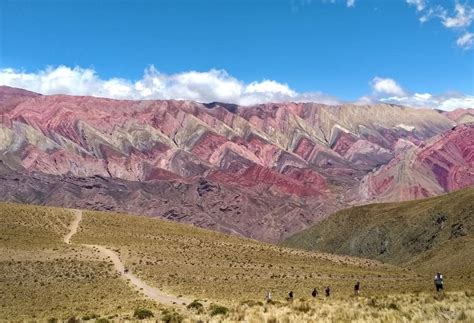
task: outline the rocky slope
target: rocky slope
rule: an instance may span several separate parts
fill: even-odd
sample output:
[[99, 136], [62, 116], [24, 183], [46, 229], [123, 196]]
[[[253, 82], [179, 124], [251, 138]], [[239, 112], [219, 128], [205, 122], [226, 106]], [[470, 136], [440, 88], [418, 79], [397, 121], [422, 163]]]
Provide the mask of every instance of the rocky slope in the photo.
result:
[[474, 125], [459, 125], [447, 132], [417, 146], [410, 143], [401, 143], [398, 153], [389, 163], [370, 173], [361, 181], [361, 185], [356, 190], [356, 199], [383, 201], [400, 201], [433, 196], [473, 185], [474, 181]]
[[438, 271], [442, 271], [450, 277], [454, 275], [474, 275], [474, 255], [472, 251], [474, 247], [474, 188], [468, 188], [445, 195], [422, 200], [396, 203], [373, 204], [345, 209], [334, 214], [314, 226], [283, 241], [282, 245], [310, 250], [349, 255], [375, 259], [432, 273]]
[[[275, 241], [305, 227], [345, 205], [375, 200], [400, 200], [438, 194], [474, 184], [471, 173], [473, 135], [470, 126], [456, 127], [458, 115], [447, 116], [434, 110], [418, 110], [386, 104], [367, 106], [329, 106], [311, 103], [266, 104], [247, 107], [218, 103], [203, 104], [189, 101], [133, 101], [59, 95], [44, 96], [17, 89], [0, 87], [0, 156], [2, 177], [1, 198], [6, 200], [101, 209], [112, 209], [169, 218], [268, 241]], [[405, 161], [409, 156], [416, 161], [416, 174], [423, 171], [424, 177], [418, 182], [398, 160]], [[387, 182], [392, 168], [396, 168], [397, 184], [379, 184]], [[446, 163], [435, 160], [453, 152], [457, 154]], [[441, 133], [447, 133], [442, 144], [434, 144]], [[444, 151], [433, 155], [430, 151]]]

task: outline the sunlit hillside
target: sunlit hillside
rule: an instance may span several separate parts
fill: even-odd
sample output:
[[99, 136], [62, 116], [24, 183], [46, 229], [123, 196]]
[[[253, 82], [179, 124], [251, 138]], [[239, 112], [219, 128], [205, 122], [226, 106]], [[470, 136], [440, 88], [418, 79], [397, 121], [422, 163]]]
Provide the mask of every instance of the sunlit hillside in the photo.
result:
[[[307, 320], [312, 317], [335, 319], [359, 318], [367, 320], [395, 317], [436, 317], [443, 306], [450, 307], [449, 317], [472, 317], [472, 292], [451, 286], [445, 300], [436, 300], [430, 293], [431, 281], [411, 271], [365, 259], [302, 251], [262, 243], [171, 222], [130, 215], [29, 206], [13, 204], [1, 204], [0, 211], [1, 235], [0, 252], [0, 320], [19, 319], [67, 319], [72, 317], [84, 319], [100, 318], [139, 318], [141, 308], [148, 310], [157, 318], [162, 318], [177, 322], [193, 318], [216, 321], [224, 320], [231, 321], [242, 320], [275, 322]], [[354, 283], [359, 280], [362, 284], [362, 295], [355, 300], [352, 290]], [[116, 256], [124, 267], [118, 270], [104, 251]], [[126, 275], [131, 275], [154, 291], [147, 293]], [[263, 303], [267, 290], [272, 292], [272, 304]], [[349, 305], [355, 303], [361, 311], [343, 311]], [[289, 291], [294, 291], [295, 300], [289, 303], [286, 298]], [[325, 286], [331, 286], [331, 298], [324, 297]], [[318, 299], [312, 299], [311, 290], [316, 287], [319, 291]], [[417, 313], [412, 310], [419, 303]]]
[[416, 270], [428, 276], [439, 271], [452, 278], [454, 284], [474, 286], [474, 216], [474, 188], [468, 188], [440, 196], [421, 200], [396, 203], [373, 204], [345, 209], [338, 212], [310, 228], [299, 233], [283, 241], [282, 245], [309, 250], [350, 255], [374, 259]]

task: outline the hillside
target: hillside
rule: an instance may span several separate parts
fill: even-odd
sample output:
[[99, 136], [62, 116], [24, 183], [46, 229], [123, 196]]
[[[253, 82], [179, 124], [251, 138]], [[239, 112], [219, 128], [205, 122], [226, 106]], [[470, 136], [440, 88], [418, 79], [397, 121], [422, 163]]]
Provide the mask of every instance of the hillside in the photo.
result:
[[474, 188], [468, 188], [441, 196], [421, 200], [397, 203], [373, 204], [350, 208], [337, 212], [314, 226], [283, 241], [282, 245], [290, 247], [370, 258], [429, 273], [441, 271], [450, 276], [474, 278], [474, 223]]
[[398, 201], [437, 195], [474, 184], [474, 176], [467, 176], [473, 164], [474, 126], [461, 124], [469, 121], [470, 110], [458, 110], [452, 114], [445, 114], [435, 110], [411, 108], [387, 104], [361, 106], [349, 104], [333, 106], [311, 103], [284, 103], [243, 106], [221, 103], [204, 104], [191, 101], [161, 100], [116, 100], [84, 96], [42, 95], [7, 87], [0, 87], [0, 200], [13, 202], [140, 214], [168, 219], [269, 242], [275, 242], [307, 227], [339, 209], [369, 201]]
[[[146, 308], [163, 317], [185, 317], [215, 322], [221, 319], [212, 317], [213, 303], [227, 306], [231, 310], [226, 316], [229, 321], [271, 319], [275, 316], [286, 317], [289, 322], [307, 320], [316, 315], [338, 320], [359, 317], [399, 318], [408, 315], [437, 318], [436, 304], [423, 293], [431, 290], [431, 275], [421, 276], [411, 271], [365, 259], [294, 250], [162, 220], [122, 214], [29, 206], [14, 204], [0, 204], [0, 305], [0, 320], [40, 320], [54, 318], [131, 318], [136, 308]], [[449, 291], [466, 291], [466, 293], [450, 293], [440, 304], [452, 307], [449, 317], [465, 316], [464, 311], [473, 309], [469, 305], [471, 281], [465, 278], [449, 282]], [[308, 301], [309, 292], [315, 287], [322, 291], [327, 284], [332, 288], [332, 299]], [[356, 300], [347, 298], [356, 279], [363, 283], [363, 298]], [[205, 309], [196, 312], [180, 305], [199, 298]], [[361, 303], [359, 313], [341, 311], [348, 301]], [[275, 304], [264, 305], [260, 303], [268, 289], [272, 291]], [[425, 302], [419, 314], [409, 314], [414, 302]], [[294, 304], [285, 302], [285, 297], [291, 289], [298, 299]], [[401, 307], [396, 314], [389, 311], [394, 303]], [[417, 292], [411, 296], [396, 296], [403, 292]], [[380, 308], [387, 308], [384, 314], [375, 314]]]

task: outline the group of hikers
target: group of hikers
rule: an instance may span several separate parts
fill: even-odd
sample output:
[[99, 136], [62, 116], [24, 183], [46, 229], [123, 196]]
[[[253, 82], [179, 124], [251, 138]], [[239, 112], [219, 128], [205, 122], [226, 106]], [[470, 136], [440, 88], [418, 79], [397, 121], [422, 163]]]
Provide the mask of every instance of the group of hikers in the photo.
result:
[[[435, 275], [434, 279], [435, 287], [437, 292], [443, 291], [444, 289], [444, 284], [443, 275], [439, 272]], [[358, 280], [354, 286], [354, 295], [358, 296], [360, 293], [361, 285], [359, 281]], [[268, 303], [272, 301], [272, 294], [269, 290], [266, 295], [265, 299]], [[319, 294], [317, 288], [314, 288], [311, 293], [312, 298], [316, 298]], [[328, 298], [331, 294], [331, 290], [329, 286], [326, 286], [325, 290], [325, 296]], [[287, 300], [291, 302], [294, 298], [294, 294], [291, 290], [288, 294]]]

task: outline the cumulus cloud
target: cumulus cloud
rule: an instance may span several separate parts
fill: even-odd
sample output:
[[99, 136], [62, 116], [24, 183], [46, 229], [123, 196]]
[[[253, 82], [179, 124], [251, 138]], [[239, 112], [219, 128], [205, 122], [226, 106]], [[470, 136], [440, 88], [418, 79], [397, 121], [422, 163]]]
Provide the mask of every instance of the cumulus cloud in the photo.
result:
[[355, 0], [347, 0], [346, 4], [348, 8], [349, 7], [354, 7], [355, 5]]
[[372, 90], [372, 94], [370, 95], [360, 97], [355, 103], [361, 105], [373, 104], [379, 102], [396, 104], [418, 108], [429, 108], [450, 111], [459, 108], [474, 108], [474, 95], [466, 95], [459, 93], [448, 93], [440, 95], [436, 95], [429, 93], [412, 93], [405, 90], [394, 80], [390, 78], [385, 78], [375, 77], [370, 83]]
[[200, 102], [210, 102], [217, 101], [247, 105], [266, 102], [283, 102], [287, 101], [298, 102], [317, 102], [329, 104], [336, 104], [340, 102], [337, 98], [318, 92], [299, 93], [292, 89], [288, 85], [272, 80], [255, 81], [247, 84], [230, 75], [226, 71], [213, 69], [205, 72], [191, 71], [173, 74], [165, 74], [160, 72], [153, 66], [147, 67], [141, 80], [133, 81], [121, 78], [102, 79], [93, 69], [77, 67], [57, 66], [44, 69], [37, 72], [26, 72], [8, 68], [0, 69], [0, 85], [4, 85], [21, 88], [44, 94], [55, 94], [88, 95], [118, 99], [173, 99], [192, 100]]
[[456, 44], [460, 47], [466, 49], [472, 48], [473, 42], [474, 44], [474, 34], [469, 32], [467, 32], [461, 36], [457, 39]]
[[[153, 66], [147, 67], [141, 79], [133, 81], [122, 78], [103, 79], [93, 69], [77, 67], [58, 66], [44, 69], [37, 72], [26, 72], [8, 68], [0, 69], [0, 85], [4, 85], [21, 88], [44, 94], [55, 94], [88, 95], [119, 99], [175, 99], [192, 100], [200, 102], [211, 102], [216, 101], [248, 105], [270, 102], [315, 102], [329, 104], [340, 104], [344, 102], [337, 98], [320, 92], [299, 92], [293, 89], [287, 84], [271, 80], [256, 81], [248, 83], [241, 81], [222, 70], [213, 69], [205, 72], [191, 71], [173, 74], [165, 74], [160, 72]], [[433, 108], [445, 110], [452, 110], [458, 108], [474, 108], [474, 96], [457, 93], [452, 93], [441, 95], [435, 95], [428, 93], [411, 93], [407, 91], [397, 82], [391, 78], [374, 77], [370, 83], [372, 94], [361, 97], [355, 104], [369, 104], [379, 102], [393, 103], [415, 107]]]
[[374, 92], [376, 95], [383, 94], [399, 96], [403, 96], [405, 93], [401, 86], [394, 80], [390, 78], [386, 78], [376, 77], [370, 83]]

